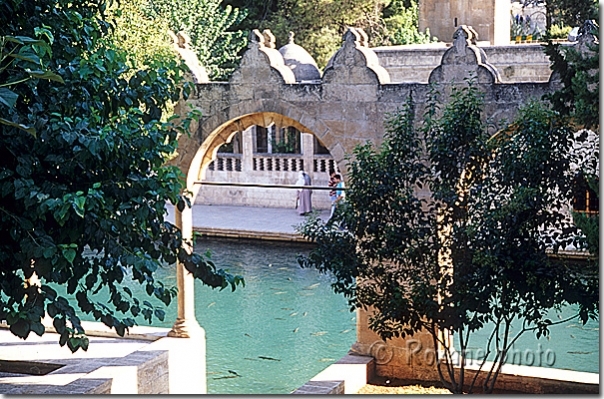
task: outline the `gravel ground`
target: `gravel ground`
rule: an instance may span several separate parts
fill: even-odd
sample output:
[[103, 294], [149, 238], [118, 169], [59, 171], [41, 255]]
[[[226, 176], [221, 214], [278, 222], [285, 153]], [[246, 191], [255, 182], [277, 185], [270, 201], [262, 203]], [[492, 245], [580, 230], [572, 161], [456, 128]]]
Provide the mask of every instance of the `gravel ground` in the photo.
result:
[[450, 394], [451, 392], [446, 389], [427, 384], [426, 385], [412, 384], [403, 380], [393, 380], [377, 377], [371, 381], [357, 392], [357, 394], [366, 395], [400, 394], [409, 394], [413, 395], [418, 394]]

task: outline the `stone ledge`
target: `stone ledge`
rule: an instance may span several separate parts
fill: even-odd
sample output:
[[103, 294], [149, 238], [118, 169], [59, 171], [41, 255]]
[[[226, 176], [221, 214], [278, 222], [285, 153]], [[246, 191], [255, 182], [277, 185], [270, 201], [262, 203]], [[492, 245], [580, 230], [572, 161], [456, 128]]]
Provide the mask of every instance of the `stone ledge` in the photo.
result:
[[371, 357], [348, 354], [322, 371], [301, 387], [292, 393], [295, 394], [351, 394], [355, 393], [364, 386], [374, 376], [375, 370], [375, 360]]
[[334, 394], [344, 394], [345, 381], [309, 381], [301, 387], [291, 393], [294, 394], [319, 395]]
[[235, 238], [253, 239], [275, 241], [287, 241], [308, 243], [309, 241], [300, 235], [293, 233], [292, 234], [281, 232], [269, 232], [253, 231], [224, 229], [216, 228], [194, 227], [193, 231], [208, 237]]

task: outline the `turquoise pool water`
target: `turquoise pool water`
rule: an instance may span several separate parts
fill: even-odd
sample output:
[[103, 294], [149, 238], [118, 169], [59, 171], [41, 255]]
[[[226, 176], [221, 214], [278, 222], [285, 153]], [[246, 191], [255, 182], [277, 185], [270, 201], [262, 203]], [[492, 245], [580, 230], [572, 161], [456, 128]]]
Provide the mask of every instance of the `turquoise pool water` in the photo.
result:
[[[196, 317], [206, 333], [206, 359], [208, 394], [287, 394], [301, 386], [332, 363], [347, 354], [356, 337], [356, 313], [350, 311], [343, 296], [334, 294], [330, 286], [333, 277], [320, 274], [315, 270], [301, 269], [296, 262], [297, 255], [309, 251], [309, 245], [253, 241], [217, 240], [199, 240], [195, 250], [202, 253], [209, 249], [213, 252], [212, 259], [217, 266], [244, 277], [246, 285], [233, 292], [228, 288], [222, 291], [213, 290], [196, 281], [195, 295]], [[176, 299], [166, 310], [165, 322], [154, 320], [153, 327], [171, 327], [177, 315]], [[176, 284], [176, 272], [173, 265], [158, 270], [157, 277], [168, 286]], [[155, 305], [163, 305], [158, 301], [149, 299], [140, 287], [133, 283], [131, 287], [135, 296], [148, 300]], [[147, 325], [142, 317], [138, 324]]]
[[[233, 292], [229, 288], [222, 291], [212, 290], [196, 282], [196, 318], [207, 333], [207, 374], [208, 394], [288, 394], [306, 382], [329, 365], [346, 354], [355, 340], [356, 316], [348, 310], [344, 296], [333, 294], [330, 285], [333, 277], [319, 274], [316, 270], [301, 269], [296, 262], [297, 254], [309, 252], [309, 247], [305, 245], [271, 242], [223, 240], [200, 240], [195, 249], [200, 252], [212, 250], [212, 258], [218, 266], [245, 277], [246, 286]], [[551, 328], [551, 338], [536, 340], [533, 334], [526, 334], [515, 344], [516, 364], [530, 365], [532, 355], [532, 365], [599, 373], [599, 323], [591, 320], [585, 327], [575, 321]], [[152, 325], [160, 327], [171, 327], [176, 317], [176, 300], [166, 309], [166, 322], [156, 321]], [[175, 267], [169, 266], [158, 270], [157, 277], [169, 285], [175, 285]], [[479, 342], [486, 342], [486, 332], [479, 332], [474, 337], [469, 349], [477, 350]], [[141, 299], [149, 298], [134, 284], [132, 290]], [[571, 313], [571, 309], [565, 308], [561, 317]], [[553, 312], [552, 319], [558, 319]]]
[[[508, 357], [507, 363], [529, 366], [547, 367], [595, 373], [599, 373], [599, 364], [600, 354], [599, 345], [600, 329], [598, 320], [590, 320], [584, 325], [577, 319], [550, 327], [549, 337], [537, 339], [534, 332], [524, 332], [514, 344]], [[485, 346], [492, 329], [484, 329], [473, 334], [468, 347], [468, 354], [474, 354], [473, 359], [484, 357], [484, 352], [480, 352]], [[570, 307], [564, 307], [560, 312], [550, 311], [549, 316], [552, 321], [557, 321], [573, 316], [576, 312]], [[521, 330], [521, 322], [515, 322], [509, 335], [513, 336]]]

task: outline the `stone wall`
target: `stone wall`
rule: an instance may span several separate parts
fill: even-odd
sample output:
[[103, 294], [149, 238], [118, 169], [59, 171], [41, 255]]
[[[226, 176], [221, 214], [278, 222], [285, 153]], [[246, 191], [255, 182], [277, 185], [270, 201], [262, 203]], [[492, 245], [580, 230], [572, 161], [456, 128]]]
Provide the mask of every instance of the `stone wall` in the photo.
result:
[[442, 41], [449, 39], [460, 25], [469, 25], [473, 26], [481, 38], [489, 43], [494, 45], [509, 44], [510, 40], [510, 15], [511, 5], [509, 0], [484, 0], [480, 1], [468, 0], [421, 0], [418, 5], [418, 26], [420, 31], [430, 30], [430, 34], [437, 37]]
[[[478, 47], [484, 50], [489, 63], [495, 67], [499, 72], [502, 83], [537, 82], [548, 82], [551, 76], [550, 61], [544, 52], [541, 44], [526, 44], [491, 46], [482, 46], [479, 42]], [[388, 72], [393, 83], [427, 83], [431, 72], [441, 63], [444, 54], [451, 45], [446, 43], [434, 43], [422, 45], [394, 46], [373, 48], [381, 64]]]
[[[186, 103], [179, 104], [177, 111], [190, 106], [200, 111], [203, 116], [199, 123], [193, 126], [191, 137], [182, 136], [179, 143], [178, 155], [173, 161], [187, 176], [187, 186], [196, 196], [199, 189], [195, 182], [205, 180], [207, 167], [216, 157], [218, 148], [229, 141], [234, 134], [255, 125], [266, 127], [274, 123], [279, 126], [292, 126], [302, 132], [314, 135], [327, 148], [345, 177], [346, 173], [346, 157], [353, 153], [355, 146], [369, 142], [379, 144], [384, 136], [384, 115], [395, 111], [410, 95], [415, 100], [417, 113], [421, 115], [429, 87], [424, 76], [438, 58], [438, 65], [430, 70], [427, 80], [437, 85], [446, 97], [454, 85], [464, 84], [464, 79], [476, 75], [478, 86], [485, 94], [485, 116], [494, 121], [494, 130], [501, 128], [498, 122], [513, 119], [519, 107], [531, 99], [538, 98], [556, 88], [557, 83], [548, 81], [505, 83], [506, 70], [501, 71], [489, 62], [487, 50], [497, 59], [510, 59], [519, 65], [528, 56], [506, 57], [506, 53], [513, 52], [513, 47], [495, 50], [478, 47], [476, 32], [470, 27], [462, 26], [456, 32], [453, 45], [444, 49], [419, 50], [420, 56], [416, 58], [410, 53], [394, 57], [390, 52], [382, 51], [380, 57], [368, 46], [366, 36], [362, 30], [351, 28], [346, 34], [341, 48], [335, 53], [324, 72], [321, 81], [310, 83], [296, 82], [271, 38], [255, 31], [239, 68], [228, 83], [198, 83], [196, 93]], [[388, 71], [403, 63], [409, 67], [415, 61], [422, 63], [422, 83], [394, 83]], [[526, 54], [537, 51], [537, 47], [521, 47]], [[507, 75], [519, 77], [519, 68], [514, 67]]]

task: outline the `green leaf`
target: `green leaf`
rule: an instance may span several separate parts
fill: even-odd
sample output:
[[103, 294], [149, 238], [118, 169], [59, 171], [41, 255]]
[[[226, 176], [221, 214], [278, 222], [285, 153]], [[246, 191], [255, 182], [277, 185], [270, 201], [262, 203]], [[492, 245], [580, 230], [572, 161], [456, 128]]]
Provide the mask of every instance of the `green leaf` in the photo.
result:
[[10, 57], [30, 62], [35, 64], [39, 64], [41, 62], [40, 61], [39, 57], [32, 53], [27, 55], [17, 54], [11, 54], [9, 55]]
[[55, 73], [48, 71], [28, 71], [29, 75], [33, 77], [41, 79], [45, 79], [55, 81], [62, 83], [65, 83], [62, 77], [58, 75]]
[[157, 318], [161, 321], [163, 321], [165, 317], [165, 312], [161, 309], [155, 309], [154, 313]]
[[44, 325], [40, 322], [34, 322], [30, 324], [31, 331], [32, 331], [38, 335], [38, 336], [42, 336], [44, 334], [45, 330], [45, 329]]
[[36, 137], [36, 132], [35, 128], [12, 122], [7, 120], [3, 118], [0, 118], [0, 123], [18, 128], [27, 132], [33, 136]]
[[17, 39], [12, 41], [22, 44], [44, 45], [47, 44], [43, 41], [39, 39], [35, 39], [25, 36], [17, 36], [11, 39]]
[[23, 319], [18, 319], [16, 322], [10, 325], [10, 331], [17, 336], [21, 338], [25, 339], [28, 337], [30, 330], [30, 325], [28, 321]]
[[75, 211], [77, 215], [83, 218], [85, 213], [85, 205], [86, 197], [82, 196], [76, 196], [74, 200], [73, 206]]
[[82, 338], [81, 336], [80, 346], [84, 351], [88, 351], [87, 350], [89, 346], [89, 341], [88, 337], [84, 336]]
[[12, 108], [15, 104], [18, 98], [18, 94], [5, 87], [0, 87], [0, 103], [5, 105], [10, 108]]
[[62, 248], [62, 253], [65, 259], [71, 264], [73, 264], [73, 262], [76, 256], [76, 252], [74, 249], [70, 248], [64, 248], [63, 250]]

